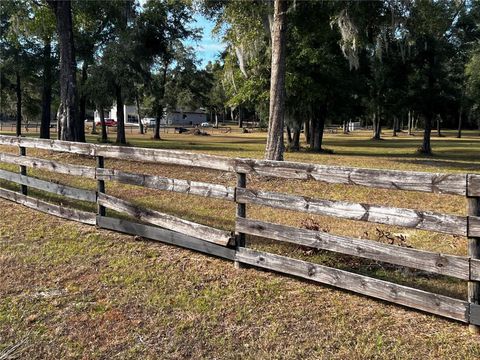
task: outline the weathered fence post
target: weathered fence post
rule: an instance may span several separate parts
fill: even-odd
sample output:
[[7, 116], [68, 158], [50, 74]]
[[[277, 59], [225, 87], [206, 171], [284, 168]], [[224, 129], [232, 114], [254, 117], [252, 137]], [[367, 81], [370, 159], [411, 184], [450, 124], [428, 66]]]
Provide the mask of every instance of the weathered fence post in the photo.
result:
[[[466, 175], [468, 176], [467, 187], [467, 216], [480, 216], [480, 198], [477, 193], [472, 191], [472, 189], [477, 188], [472, 184], [474, 176]], [[476, 281], [468, 281], [468, 302], [471, 304], [480, 304], [480, 282]], [[480, 237], [474, 237], [468, 236], [468, 256], [474, 259], [480, 259]], [[480, 326], [471, 324], [470, 323], [469, 328], [471, 332], [476, 334], [480, 334]]]
[[[235, 200], [237, 205], [236, 210], [236, 217], [242, 218], [246, 218], [246, 204], [242, 203], [238, 203], [236, 196], [236, 190], [235, 192]], [[241, 247], [245, 247], [245, 233], [235, 232], [236, 245], [236, 249], [239, 249]], [[237, 188], [246, 188], [246, 173], [237, 173]], [[237, 270], [243, 267], [241, 263], [237, 261], [235, 261], [234, 265]]]
[[[103, 180], [97, 180], [97, 192], [100, 193], [105, 193], [105, 181]], [[106, 216], [106, 208], [103, 206], [98, 204], [97, 206], [97, 212], [99, 216]], [[102, 156], [98, 156], [96, 157], [97, 163], [97, 169], [100, 168], [104, 168], [104, 157]], [[98, 203], [98, 199], [97, 202]]]
[[[28, 175], [27, 174], [27, 167], [23, 165], [21, 165], [20, 168], [20, 174], [24, 176]], [[21, 146], [19, 148], [19, 152], [20, 156], [26, 156], [26, 148]], [[23, 195], [27, 195], [28, 190], [26, 185], [21, 185], [21, 192]]]

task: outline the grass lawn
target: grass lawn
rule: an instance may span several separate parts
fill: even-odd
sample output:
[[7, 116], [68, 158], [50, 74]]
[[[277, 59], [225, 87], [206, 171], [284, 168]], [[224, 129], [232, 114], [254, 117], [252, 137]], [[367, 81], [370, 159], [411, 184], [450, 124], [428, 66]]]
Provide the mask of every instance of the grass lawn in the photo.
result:
[[[465, 325], [336, 289], [253, 269], [235, 270], [232, 263], [169, 246], [66, 221], [0, 199], [2, 213], [0, 229], [0, 354], [16, 344], [18, 348], [12, 350], [18, 358], [38, 359], [75, 358], [93, 359], [116, 358], [148, 358], [177, 359], [181, 358], [252, 359], [317, 358], [354, 359], [376, 358], [409, 359], [480, 359], [480, 338], [471, 335]], [[402, 134], [396, 139], [386, 135], [383, 141], [371, 141], [367, 132], [326, 135], [325, 146], [334, 154], [316, 154], [305, 151], [286, 154], [286, 160], [362, 167], [441, 172], [480, 172], [480, 137], [477, 132], [465, 132], [464, 138], [456, 139], [453, 132], [445, 131], [446, 137], [432, 139], [434, 155], [426, 158], [415, 153], [421, 141], [421, 134], [412, 137]], [[248, 178], [248, 187], [318, 197], [465, 215], [466, 200], [457, 196], [364, 188], [345, 185], [328, 185], [311, 181]], [[276, 210], [263, 207], [247, 206], [248, 217], [301, 227], [307, 221], [312, 221], [328, 232], [387, 242], [385, 235], [398, 239], [403, 236], [406, 246], [460, 255], [466, 254], [466, 238]], [[248, 246], [352, 271], [463, 299], [466, 295], [466, 282], [366, 260], [306, 249], [252, 237], [247, 239]], [[215, 227], [232, 230], [234, 225], [234, 204], [217, 200], [109, 183], [106, 192], [136, 203]], [[147, 135], [126, 135], [131, 145], [185, 150], [219, 155], [261, 158], [265, 141], [265, 133], [242, 134], [237, 131], [227, 134], [213, 131], [211, 136], [165, 134], [163, 140], [155, 142]], [[106, 167], [157, 175], [235, 185], [235, 174], [174, 166], [106, 159]], [[86, 188], [96, 188], [92, 181], [35, 170], [28, 170], [34, 176]], [[53, 158], [63, 162], [94, 165], [91, 158], [27, 149], [28, 155]], [[60, 203], [94, 211], [93, 205], [77, 203], [32, 190], [33, 194]], [[0, 151], [17, 152], [14, 148], [0, 147]], [[0, 164], [1, 168], [17, 170], [15, 166]], [[1, 182], [4, 187], [16, 189], [11, 183]]]

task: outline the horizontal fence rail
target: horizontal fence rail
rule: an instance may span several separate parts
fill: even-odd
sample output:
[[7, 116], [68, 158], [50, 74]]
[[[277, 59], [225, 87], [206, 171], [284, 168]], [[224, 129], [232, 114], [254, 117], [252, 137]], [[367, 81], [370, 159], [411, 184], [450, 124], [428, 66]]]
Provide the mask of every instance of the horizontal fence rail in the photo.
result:
[[254, 220], [238, 218], [236, 222], [236, 231], [247, 234], [310, 247], [370, 259], [427, 271], [466, 280], [470, 279], [470, 263], [468, 257], [442, 254], [375, 242], [370, 240], [364, 240], [330, 234], [325, 232], [297, 228]]
[[341, 201], [337, 201], [320, 199], [312, 199], [307, 197], [273, 192], [242, 189], [237, 189], [237, 201], [241, 203], [263, 205], [276, 208], [304, 212], [319, 215], [330, 216], [352, 220], [364, 221], [433, 231], [463, 236], [467, 236], [467, 218], [459, 216], [441, 214], [429, 212], [407, 209], [378, 206]]
[[193, 181], [169, 178], [160, 176], [141, 174], [132, 173], [111, 169], [99, 168], [97, 170], [96, 177], [98, 180], [111, 181], [154, 189], [188, 194], [222, 199], [230, 201], [234, 201], [235, 188], [215, 184]]
[[76, 188], [51, 182], [23, 175], [0, 169], [0, 179], [5, 180], [41, 190], [52, 193], [65, 196], [66, 197], [82, 201], [93, 202], [94, 204], [97, 200], [96, 193], [93, 191]]
[[85, 224], [94, 225], [96, 224], [96, 214], [49, 203], [33, 197], [28, 196], [12, 191], [0, 188], [0, 197], [23, 205], [30, 208], [34, 209], [69, 220], [80, 222]]
[[[224, 157], [179, 151], [69, 142], [0, 135], [0, 146], [14, 146], [20, 149], [20, 155], [0, 152], [0, 163], [20, 166], [20, 173], [0, 169], [0, 179], [21, 185], [21, 192], [0, 188], [0, 197], [49, 214], [110, 230], [138, 236], [190, 249], [233, 261], [238, 267], [242, 264], [291, 275], [464, 322], [478, 332], [480, 321], [480, 174], [447, 174], [384, 170]], [[249, 204], [350, 220], [363, 221], [468, 237], [469, 251], [465, 257], [416, 249], [278, 224], [247, 218], [246, 207]], [[254, 176], [273, 177], [296, 180], [310, 180], [333, 184], [379, 188], [390, 190], [413, 191], [466, 196], [469, 205], [466, 217], [433, 212], [335, 200], [319, 199], [285, 193], [247, 189], [247, 174]], [[247, 248], [245, 242], [246, 235], [397, 265], [468, 281], [468, 299], [465, 301], [314, 263]], [[105, 183], [110, 181], [150, 189], [212, 198], [236, 203], [235, 229], [226, 231], [139, 206], [131, 202], [105, 193]], [[105, 166], [105, 158], [201, 168], [237, 174], [237, 185], [233, 187], [218, 184], [122, 171]], [[80, 177], [97, 181], [96, 191], [77, 188], [27, 175], [27, 168]], [[76, 200], [97, 203], [96, 213], [50, 203], [27, 194], [29, 187]], [[81, 155], [97, 160], [96, 166], [68, 164], [57, 161], [28, 156], [25, 149], [35, 149]], [[117, 212], [135, 220], [113, 217], [110, 211]]]
[[153, 210], [149, 209], [144, 209], [124, 200], [104, 194], [100, 193], [98, 195], [98, 203], [105, 207], [116, 211], [125, 213], [139, 220], [172, 230], [177, 232], [204, 240], [223, 245], [227, 245], [231, 241], [232, 237], [231, 233], [189, 221]]

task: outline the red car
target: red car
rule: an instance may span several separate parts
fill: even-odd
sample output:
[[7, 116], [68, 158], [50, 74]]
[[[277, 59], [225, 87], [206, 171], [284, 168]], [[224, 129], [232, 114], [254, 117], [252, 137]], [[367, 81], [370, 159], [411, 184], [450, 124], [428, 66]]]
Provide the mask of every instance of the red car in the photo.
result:
[[[113, 119], [105, 119], [105, 125], [108, 127], [112, 127], [117, 125], [117, 122]], [[99, 121], [97, 121], [96, 124], [96, 126], [101, 126], [101, 122]]]

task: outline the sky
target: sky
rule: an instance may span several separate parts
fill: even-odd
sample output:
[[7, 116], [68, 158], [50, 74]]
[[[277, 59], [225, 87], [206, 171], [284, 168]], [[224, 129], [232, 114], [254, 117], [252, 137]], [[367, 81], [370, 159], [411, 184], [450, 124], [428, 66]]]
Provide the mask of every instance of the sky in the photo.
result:
[[214, 27], [214, 22], [206, 18], [202, 14], [198, 14], [194, 16], [196, 22], [191, 25], [194, 27], [200, 28], [202, 31], [202, 35], [200, 40], [196, 43], [191, 41], [187, 42], [188, 45], [192, 46], [195, 50], [197, 57], [201, 62], [200, 67], [204, 68], [207, 65], [208, 61], [213, 61], [218, 58], [219, 53], [225, 49], [225, 44], [222, 44], [221, 40], [213, 36], [212, 31]]
[[[198, 42], [186, 41], [185, 44], [193, 47], [196, 53], [197, 58], [200, 62], [199, 67], [203, 68], [207, 65], [209, 61], [213, 61], [218, 58], [218, 54], [225, 49], [225, 45], [218, 38], [214, 37], [212, 33], [215, 23], [197, 12], [194, 17], [195, 22], [190, 25], [194, 27], [201, 29], [201, 38]], [[147, 0], [138, 0], [140, 5], [142, 8]]]

